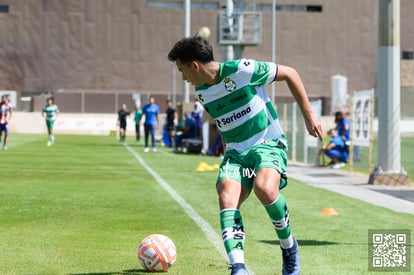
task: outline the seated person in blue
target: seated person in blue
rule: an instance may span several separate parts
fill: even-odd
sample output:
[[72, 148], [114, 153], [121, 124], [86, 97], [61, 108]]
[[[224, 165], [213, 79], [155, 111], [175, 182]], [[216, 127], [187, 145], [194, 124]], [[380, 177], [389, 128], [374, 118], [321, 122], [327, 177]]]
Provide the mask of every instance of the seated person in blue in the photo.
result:
[[189, 112], [185, 112], [185, 121], [184, 128], [179, 130], [182, 130], [182, 134], [176, 135], [175, 140], [175, 149], [176, 149], [183, 146], [183, 139], [194, 138], [198, 137], [197, 136], [197, 128], [196, 123]]
[[349, 157], [348, 152], [346, 149], [345, 143], [343, 139], [338, 135], [338, 131], [334, 128], [331, 128], [327, 133], [330, 137], [331, 138], [328, 144], [324, 145], [320, 150], [317, 155], [320, 156], [323, 154], [329, 157], [331, 162], [327, 165], [330, 165], [332, 169], [333, 168], [338, 168], [343, 167], [348, 160]]

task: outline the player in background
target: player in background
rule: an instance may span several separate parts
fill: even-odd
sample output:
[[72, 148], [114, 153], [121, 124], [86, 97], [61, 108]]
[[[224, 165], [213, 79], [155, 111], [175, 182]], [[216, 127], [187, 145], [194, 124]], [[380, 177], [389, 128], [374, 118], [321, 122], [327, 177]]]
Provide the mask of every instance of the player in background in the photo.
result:
[[54, 102], [54, 98], [52, 97], [48, 97], [46, 101], [46, 105], [43, 107], [42, 111], [42, 115], [46, 122], [46, 124], [48, 131], [48, 139], [47, 146], [51, 146], [54, 142], [55, 138], [53, 132], [54, 128], [54, 124], [57, 117], [57, 113], [59, 112], [59, 108], [58, 107]]
[[174, 148], [175, 147], [173, 143], [174, 142], [175, 132], [175, 121], [177, 121], [177, 115], [176, 111], [172, 106], [172, 102], [169, 98], [166, 102], [167, 103], [166, 116], [166, 131], [168, 132], [168, 136], [169, 146], [170, 147]]
[[135, 127], [136, 137], [136, 141], [139, 142], [140, 140], [141, 135], [140, 126], [140, 122], [142, 114], [142, 109], [141, 111], [140, 106], [137, 105], [135, 109], [134, 118]]
[[1, 97], [0, 110], [0, 143], [2, 137], [3, 131], [4, 133], [3, 144], [2, 148], [3, 150], [7, 150], [8, 149], [7, 145], [8, 137], [8, 122], [11, 118], [12, 114], [12, 108], [10, 104], [9, 105], [8, 96], [6, 95], [2, 95]]
[[118, 112], [118, 119], [117, 124], [119, 127], [119, 141], [121, 142], [125, 142], [126, 135], [127, 119], [127, 118], [130, 114], [130, 113], [127, 108], [127, 106], [124, 102], [121, 106], [121, 108]]
[[155, 141], [155, 135], [157, 127], [159, 120], [158, 116], [160, 111], [158, 106], [155, 102], [155, 100], [154, 96], [150, 96], [149, 99], [149, 103], [143, 106], [143, 115], [141, 120], [144, 121], [144, 125], [145, 145], [144, 152], [148, 152], [149, 150], [148, 145], [148, 141], [149, 135], [151, 135], [152, 149], [155, 153], [157, 151]]
[[239, 209], [252, 190], [263, 205], [269, 216], [279, 239], [282, 252], [282, 274], [299, 274], [300, 266], [297, 242], [291, 232], [288, 209], [285, 197], [278, 191], [287, 185], [286, 169], [287, 161], [286, 149], [287, 141], [279, 123], [278, 116], [263, 85], [276, 81], [285, 81], [301, 110], [309, 134], [322, 140], [323, 132], [321, 125], [312, 109], [301, 79], [296, 70], [290, 67], [269, 62], [262, 62], [249, 59], [233, 60], [221, 63], [214, 60], [212, 46], [204, 39], [198, 36], [180, 39], [173, 47], [167, 56], [169, 60], [175, 62], [184, 79], [195, 86], [195, 93], [207, 112], [216, 120], [216, 124], [225, 144], [225, 154], [221, 164], [216, 184], [219, 200], [221, 229], [224, 245], [230, 262], [232, 275], [240, 275], [249, 274], [245, 264], [244, 254], [245, 236], [242, 216]]

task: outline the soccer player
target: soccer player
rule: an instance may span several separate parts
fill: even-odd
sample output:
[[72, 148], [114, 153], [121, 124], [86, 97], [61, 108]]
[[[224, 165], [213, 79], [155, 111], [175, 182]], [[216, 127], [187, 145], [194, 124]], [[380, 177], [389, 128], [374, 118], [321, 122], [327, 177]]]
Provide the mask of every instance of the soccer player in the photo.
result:
[[42, 115], [46, 122], [46, 124], [48, 131], [48, 139], [47, 146], [51, 146], [54, 142], [55, 139], [53, 134], [55, 119], [56, 121], [57, 114], [59, 110], [58, 106], [54, 103], [54, 98], [52, 97], [48, 97], [45, 105], [42, 110]]
[[278, 191], [287, 185], [286, 167], [287, 163], [287, 141], [279, 123], [278, 116], [263, 85], [276, 81], [285, 81], [301, 109], [309, 134], [322, 140], [323, 132], [321, 125], [312, 109], [303, 84], [297, 71], [290, 67], [269, 62], [262, 62], [249, 59], [233, 60], [221, 63], [214, 60], [212, 46], [204, 39], [198, 36], [180, 39], [169, 52], [168, 59], [175, 63], [183, 78], [194, 86], [197, 97], [211, 117], [216, 120], [216, 124], [225, 144], [225, 154], [219, 170], [216, 186], [219, 199], [221, 229], [224, 245], [230, 262], [232, 275], [250, 274], [245, 265], [244, 253], [245, 235], [242, 216], [239, 209], [252, 190], [263, 205], [269, 216], [279, 239], [282, 252], [282, 274], [299, 274], [300, 266], [298, 251], [298, 244], [291, 232], [288, 209], [285, 197]]
[[169, 143], [168, 146], [170, 147], [174, 147], [173, 143], [175, 134], [175, 122], [177, 118], [177, 114], [175, 109], [172, 106], [172, 102], [169, 98], [166, 102], [167, 103], [166, 116], [166, 129], [168, 133], [168, 139]]
[[150, 96], [148, 104], [144, 105], [143, 109], [143, 113], [142, 120], [144, 121], [144, 125], [145, 145], [144, 152], [148, 152], [149, 150], [148, 145], [148, 141], [149, 135], [151, 135], [152, 147], [153, 152], [157, 152], [155, 141], [155, 133], [157, 128], [158, 120], [158, 115], [160, 111], [158, 106], [155, 102], [155, 100], [154, 96]]
[[126, 132], [127, 122], [127, 118], [130, 114], [130, 113], [127, 108], [127, 106], [124, 102], [121, 106], [121, 108], [118, 112], [118, 122], [119, 128], [120, 142], [125, 142]]
[[8, 101], [8, 97], [7, 95], [3, 95], [1, 96], [0, 109], [0, 143], [1, 141], [2, 133], [4, 132], [3, 144], [2, 148], [3, 150], [7, 150], [8, 149], [7, 145], [8, 137], [8, 122], [11, 118], [12, 114], [12, 108]]
[[141, 135], [140, 126], [140, 122], [142, 114], [142, 109], [141, 111], [140, 106], [136, 106], [135, 112], [134, 115], [135, 128], [136, 136], [136, 141], [139, 142], [140, 140]]

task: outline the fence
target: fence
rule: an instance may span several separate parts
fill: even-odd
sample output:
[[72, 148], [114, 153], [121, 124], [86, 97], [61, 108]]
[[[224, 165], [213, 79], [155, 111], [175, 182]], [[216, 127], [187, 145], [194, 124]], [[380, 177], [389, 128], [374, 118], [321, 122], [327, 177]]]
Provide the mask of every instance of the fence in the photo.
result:
[[[276, 105], [277, 110], [281, 124], [287, 137], [289, 143], [288, 156], [289, 160], [307, 163], [313, 165], [317, 159], [317, 153], [320, 145], [317, 141], [315, 144], [310, 144], [306, 140], [310, 137], [305, 126], [302, 114], [296, 103], [281, 103]], [[370, 147], [358, 147], [354, 146], [352, 154], [353, 159], [352, 164], [352, 170], [369, 173], [375, 168], [378, 153], [377, 142], [378, 122], [375, 118], [373, 121], [373, 126], [371, 150]], [[400, 125], [402, 137], [410, 137], [414, 136], [414, 118], [405, 118]], [[330, 128], [335, 127], [334, 116], [321, 116], [320, 119], [325, 132]], [[402, 168], [407, 167], [408, 163], [404, 164], [404, 160], [402, 157]], [[354, 122], [351, 121], [351, 130]], [[324, 140], [327, 142], [328, 138]]]

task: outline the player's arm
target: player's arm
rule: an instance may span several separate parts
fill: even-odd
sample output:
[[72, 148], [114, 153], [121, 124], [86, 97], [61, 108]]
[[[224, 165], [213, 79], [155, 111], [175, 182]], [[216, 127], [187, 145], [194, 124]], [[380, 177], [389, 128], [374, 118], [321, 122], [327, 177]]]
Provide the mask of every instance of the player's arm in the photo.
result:
[[328, 151], [334, 148], [335, 147], [335, 143], [331, 142], [330, 142], [324, 146], [323, 149], [324, 151]]
[[144, 111], [143, 111], [140, 119], [139, 124], [142, 125], [144, 124], [145, 118], [146, 115]]
[[341, 136], [344, 141], [346, 138], [346, 133], [349, 131], [350, 127], [349, 123], [345, 123], [344, 126], [343, 131]]
[[159, 109], [158, 107], [156, 114], [156, 119], [157, 127], [159, 127]]
[[278, 65], [277, 73], [275, 79], [277, 81], [285, 81], [288, 86], [290, 91], [294, 97], [300, 108], [305, 121], [306, 126], [308, 131], [311, 136], [318, 137], [322, 142], [323, 136], [323, 132], [322, 127], [319, 121], [313, 111], [305, 90], [303, 83], [297, 71], [290, 67], [282, 65]]

